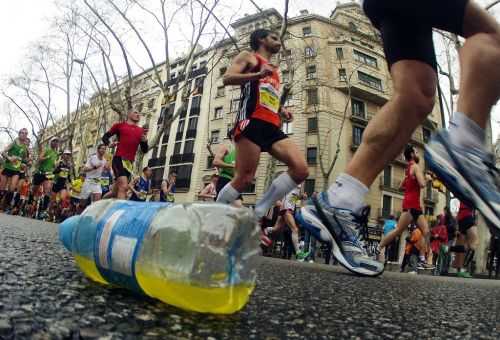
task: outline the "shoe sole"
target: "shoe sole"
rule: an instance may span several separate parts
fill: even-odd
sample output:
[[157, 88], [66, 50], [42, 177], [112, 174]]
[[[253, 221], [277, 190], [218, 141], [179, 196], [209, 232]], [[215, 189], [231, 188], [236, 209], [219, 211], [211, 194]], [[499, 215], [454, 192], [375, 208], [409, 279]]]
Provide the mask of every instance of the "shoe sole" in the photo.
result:
[[[442, 157], [430, 147], [426, 147], [426, 151], [424, 156], [425, 160], [429, 167], [445, 185], [456, 197], [467, 205], [476, 207], [483, 215], [491, 231], [495, 234], [500, 235], [500, 221], [493, 210], [486, 201], [485, 202], [470, 183], [472, 183], [458, 171], [455, 168], [455, 164], [451, 164], [448, 160]], [[443, 164], [447, 166], [447, 171], [444, 171], [439, 164]], [[449, 152], [447, 146], [443, 143], [444, 148]], [[451, 153], [449, 155], [455, 162]]]
[[[313, 214], [309, 212], [306, 208], [302, 208], [299, 217], [301, 223], [304, 223], [304, 225], [308, 225], [310, 230], [314, 233], [316, 233], [310, 229], [316, 230], [319, 229], [320, 231], [316, 231], [319, 235], [322, 231], [326, 235], [328, 235], [329, 241], [328, 241], [332, 246], [332, 254], [339, 263], [345, 268], [349, 271], [355, 274], [363, 276], [371, 277], [375, 277], [381, 275], [385, 269], [385, 265], [382, 271], [378, 272], [374, 272], [364, 268], [356, 268], [352, 267], [343, 254], [341, 249], [339, 240], [336, 240], [336, 235], [330, 230], [328, 225], [326, 225]], [[323, 212], [318, 207], [317, 203], [314, 199], [313, 201], [320, 216], [320, 218], [324, 216]]]

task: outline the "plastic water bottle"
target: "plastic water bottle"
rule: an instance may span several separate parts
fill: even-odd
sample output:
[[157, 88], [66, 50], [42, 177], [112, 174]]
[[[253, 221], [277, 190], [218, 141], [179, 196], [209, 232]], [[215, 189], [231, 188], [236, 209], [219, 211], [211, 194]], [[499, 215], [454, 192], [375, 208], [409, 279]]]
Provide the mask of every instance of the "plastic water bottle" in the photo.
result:
[[255, 286], [256, 272], [255, 261], [259, 251], [259, 236], [253, 212], [245, 208], [236, 208], [226, 205], [210, 203], [179, 204], [123, 201], [119, 200], [101, 200], [91, 205], [80, 215], [65, 220], [59, 227], [59, 237], [66, 248], [72, 252], [79, 267], [90, 279], [105, 284], [120, 286], [158, 299], [168, 304], [198, 312], [224, 314], [233, 313], [243, 308]]

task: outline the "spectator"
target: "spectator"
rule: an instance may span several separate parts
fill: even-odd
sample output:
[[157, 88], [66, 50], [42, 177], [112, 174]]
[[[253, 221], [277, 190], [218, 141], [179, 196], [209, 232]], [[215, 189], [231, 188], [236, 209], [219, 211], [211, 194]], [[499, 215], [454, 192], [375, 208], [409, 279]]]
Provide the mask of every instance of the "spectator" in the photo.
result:
[[[385, 251], [385, 260], [388, 261], [397, 261], [397, 246], [399, 239], [400, 238], [395, 238], [391, 243], [386, 246]], [[383, 231], [384, 237], [389, 234], [392, 230], [396, 229], [397, 223], [396, 219], [395, 219], [394, 215], [391, 214], [384, 222]]]
[[176, 186], [175, 186], [177, 175], [178, 174], [174, 171], [169, 174], [168, 179], [163, 181], [161, 185], [160, 196], [160, 202], [171, 202], [171, 203], [175, 202], [175, 195], [174, 197]]
[[214, 201], [216, 197], [217, 192], [216, 191], [216, 187], [219, 176], [217, 174], [213, 174], [211, 177], [211, 181], [202, 189], [198, 195], [198, 198], [203, 201]]
[[442, 245], [448, 245], [448, 234], [447, 227], [445, 224], [445, 215], [442, 214], [437, 217], [437, 225], [432, 228], [431, 233], [431, 248], [433, 255], [433, 264], [435, 265], [440, 249]]

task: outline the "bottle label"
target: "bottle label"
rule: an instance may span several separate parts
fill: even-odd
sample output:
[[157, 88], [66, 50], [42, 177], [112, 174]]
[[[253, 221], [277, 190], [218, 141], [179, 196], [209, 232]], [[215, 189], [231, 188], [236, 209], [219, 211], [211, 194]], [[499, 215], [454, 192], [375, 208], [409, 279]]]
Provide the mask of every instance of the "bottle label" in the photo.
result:
[[98, 269], [103, 278], [111, 284], [115, 284], [142, 293], [143, 292], [136, 279], [135, 272], [135, 263], [141, 247], [143, 239], [149, 228], [152, 220], [160, 208], [163, 208], [169, 204], [163, 203], [156, 203], [150, 202], [146, 204], [139, 202], [124, 201], [118, 202], [111, 206], [98, 223], [96, 237], [95, 261]]

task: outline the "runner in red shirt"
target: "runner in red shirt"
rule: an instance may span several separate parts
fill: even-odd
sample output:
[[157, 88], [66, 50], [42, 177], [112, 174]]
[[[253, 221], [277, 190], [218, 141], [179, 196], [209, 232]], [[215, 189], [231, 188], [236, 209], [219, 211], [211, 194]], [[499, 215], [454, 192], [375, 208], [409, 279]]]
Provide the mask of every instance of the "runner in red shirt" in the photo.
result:
[[281, 47], [280, 39], [276, 33], [265, 29], [257, 29], [250, 35], [250, 44], [253, 52], [242, 51], [234, 60], [224, 76], [224, 85], [241, 85], [241, 97], [240, 106], [232, 136], [236, 150], [236, 173], [232, 181], [225, 185], [218, 195], [217, 202], [232, 204], [240, 195], [254, 180], [261, 152], [267, 152], [288, 166], [288, 171], [275, 178], [268, 190], [258, 202], [255, 207], [255, 214], [258, 219], [262, 218], [273, 204], [305, 180], [308, 175], [308, 169], [303, 152], [281, 131], [281, 115], [288, 121], [292, 121], [292, 114], [283, 108], [280, 93], [280, 79], [277, 67], [270, 62], [273, 55], [278, 53]]
[[[148, 152], [147, 134], [147, 130], [139, 126], [140, 116], [139, 112], [135, 111], [128, 112], [127, 121], [114, 124], [109, 131], [105, 133], [102, 139], [105, 144], [111, 147], [117, 145], [115, 153], [112, 159], [112, 169], [116, 180], [112, 190], [104, 198], [115, 197], [121, 199], [127, 199], [128, 186], [133, 170], [133, 165], [138, 147], [140, 146], [143, 153]], [[110, 144], [110, 136], [117, 135], [118, 142]]]
[[454, 267], [457, 269], [457, 276], [470, 279], [471, 275], [465, 268], [473, 258], [475, 250], [479, 243], [478, 234], [474, 210], [469, 207], [465, 203], [461, 202], [457, 216], [457, 220], [459, 229], [459, 233], [455, 244], [456, 252]]
[[[420, 195], [421, 189], [425, 187], [427, 180], [430, 180], [430, 176], [425, 176], [418, 165], [419, 159], [417, 150], [413, 146], [408, 145], [404, 152], [405, 159], [408, 163], [405, 173], [405, 178], [402, 184], [404, 191], [403, 206], [402, 204], [403, 212], [399, 219], [397, 227], [383, 238], [379, 246], [380, 250], [390, 243], [404, 232], [411, 223], [415, 223], [424, 236], [421, 241], [424, 242], [424, 246], [418, 248], [420, 252], [418, 269], [429, 269], [433, 266], [427, 264], [425, 255], [429, 248], [428, 242], [426, 237], [429, 232], [428, 222], [423, 214], [421, 206], [421, 199]], [[382, 250], [380, 253], [383, 254]]]

